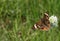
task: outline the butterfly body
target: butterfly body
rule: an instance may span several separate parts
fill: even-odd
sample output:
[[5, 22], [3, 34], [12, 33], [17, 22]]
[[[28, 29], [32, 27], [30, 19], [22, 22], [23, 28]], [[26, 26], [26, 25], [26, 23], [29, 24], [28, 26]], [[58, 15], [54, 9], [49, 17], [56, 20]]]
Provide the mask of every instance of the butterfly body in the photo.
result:
[[47, 13], [45, 13], [43, 18], [41, 18], [37, 23], [36, 21], [36, 25], [35, 23], [32, 28], [35, 29], [46, 30], [46, 31], [50, 29], [50, 25], [49, 16]]

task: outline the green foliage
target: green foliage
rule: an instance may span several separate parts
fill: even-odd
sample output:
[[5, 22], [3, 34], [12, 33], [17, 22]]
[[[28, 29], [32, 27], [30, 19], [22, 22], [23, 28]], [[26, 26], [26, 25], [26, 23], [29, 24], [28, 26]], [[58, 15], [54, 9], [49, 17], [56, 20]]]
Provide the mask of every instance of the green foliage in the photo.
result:
[[[60, 0], [0, 0], [0, 41], [60, 41]], [[31, 30], [31, 27], [39, 20], [41, 20], [39, 19], [43, 16], [44, 12], [47, 12], [45, 11], [49, 11], [49, 14], [50, 16], [54, 14], [55, 15], [58, 17], [59, 26], [55, 28], [50, 29], [49, 31], [45, 31], [37, 30], [35, 31]]]

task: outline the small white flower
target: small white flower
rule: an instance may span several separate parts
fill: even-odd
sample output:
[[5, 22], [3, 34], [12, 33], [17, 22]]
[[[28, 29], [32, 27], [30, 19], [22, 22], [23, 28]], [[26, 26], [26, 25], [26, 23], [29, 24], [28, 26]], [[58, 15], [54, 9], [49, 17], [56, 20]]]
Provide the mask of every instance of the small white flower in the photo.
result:
[[51, 24], [51, 26], [57, 27], [58, 25], [58, 21], [57, 17], [53, 15], [53, 17], [52, 15], [49, 19]]

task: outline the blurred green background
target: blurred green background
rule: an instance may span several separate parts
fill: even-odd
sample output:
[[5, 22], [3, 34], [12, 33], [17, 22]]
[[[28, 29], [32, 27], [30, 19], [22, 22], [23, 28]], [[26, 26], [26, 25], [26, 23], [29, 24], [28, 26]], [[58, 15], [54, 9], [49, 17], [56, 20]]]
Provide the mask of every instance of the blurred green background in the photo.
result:
[[[60, 0], [0, 0], [0, 41], [60, 41], [60, 5]], [[41, 20], [39, 19], [43, 16], [44, 12], [45, 12], [48, 11], [50, 16], [54, 14], [55, 15], [58, 17], [58, 24], [59, 26], [57, 27], [55, 27], [51, 29], [48, 31], [40, 31], [42, 30], [31, 31], [31, 28], [33, 25], [34, 24], [39, 20]]]

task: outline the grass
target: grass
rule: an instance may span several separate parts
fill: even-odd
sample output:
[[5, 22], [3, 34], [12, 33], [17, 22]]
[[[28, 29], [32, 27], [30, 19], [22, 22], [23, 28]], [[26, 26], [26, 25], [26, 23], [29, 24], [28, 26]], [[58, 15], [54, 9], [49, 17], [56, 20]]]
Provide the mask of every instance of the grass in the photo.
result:
[[[0, 0], [0, 41], [60, 41], [60, 38], [59, 40], [60, 36], [60, 0]], [[50, 16], [54, 14], [55, 15], [59, 18], [58, 19], [59, 26], [51, 29], [48, 31], [40, 31], [42, 30], [31, 31], [31, 28], [35, 22], [36, 23], [43, 15], [45, 11], [46, 12], [47, 11], [49, 11], [49, 14]]]

